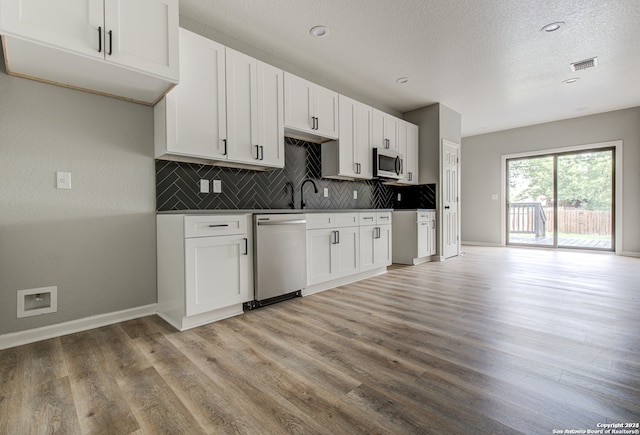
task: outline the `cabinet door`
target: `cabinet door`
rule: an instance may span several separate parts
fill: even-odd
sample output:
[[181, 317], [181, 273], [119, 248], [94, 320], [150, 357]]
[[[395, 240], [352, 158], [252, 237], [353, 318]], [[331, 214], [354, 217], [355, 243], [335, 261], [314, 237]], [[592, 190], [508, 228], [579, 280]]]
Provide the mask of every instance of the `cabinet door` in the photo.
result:
[[372, 140], [371, 144], [372, 148], [386, 148], [386, 143], [384, 139], [384, 113], [376, 109], [372, 109]]
[[419, 176], [418, 172], [419, 146], [418, 139], [419, 127], [413, 124], [405, 123], [407, 128], [406, 149], [406, 153], [404, 158], [405, 164], [405, 179], [408, 184], [417, 185]]
[[378, 235], [375, 240], [374, 251], [375, 263], [377, 267], [387, 266], [392, 263], [392, 230], [391, 225], [380, 225], [378, 231]]
[[436, 255], [437, 247], [436, 241], [437, 241], [436, 217], [436, 212], [430, 212], [430, 221], [431, 225], [430, 234], [430, 240], [429, 238], [430, 244], [429, 255]]
[[358, 178], [371, 179], [373, 175], [372, 170], [372, 108], [361, 103], [357, 103], [355, 113], [355, 132], [354, 155], [354, 160], [358, 165]]
[[398, 137], [397, 139], [399, 119], [391, 115], [385, 114], [384, 117], [384, 137], [388, 142], [388, 147], [393, 150], [398, 151]]
[[241, 303], [248, 299], [249, 280], [248, 271], [247, 239], [241, 235], [231, 236], [193, 238], [185, 240], [185, 253], [186, 315], [189, 316]]
[[104, 0], [105, 21], [104, 28], [104, 43], [105, 57], [108, 61], [177, 81], [179, 77], [178, 32], [179, 26], [178, 0]]
[[422, 258], [430, 255], [431, 243], [431, 221], [426, 221], [424, 222], [418, 222], [417, 225], [417, 258]]
[[258, 144], [257, 99], [257, 61], [253, 58], [226, 47], [226, 92], [227, 104], [226, 108], [227, 124], [227, 135], [228, 157], [232, 160], [253, 163], [258, 162], [261, 156]]
[[359, 256], [359, 227], [349, 227], [347, 228], [340, 228], [336, 229], [337, 233], [337, 238], [336, 242], [333, 246], [335, 251], [334, 256], [335, 265], [332, 278], [336, 278], [351, 275], [358, 272], [360, 263]]
[[104, 58], [104, 48], [102, 44], [104, 35], [104, 17], [103, 0], [0, 0], [0, 29], [2, 34], [17, 36], [91, 57]]
[[397, 150], [401, 157], [401, 177], [402, 177], [399, 181], [406, 184], [408, 182], [407, 169], [406, 171], [407, 159], [407, 137], [408, 123], [401, 121], [398, 123], [397, 136]]
[[333, 246], [335, 239], [333, 228], [321, 229], [307, 230], [307, 281], [308, 285], [324, 282], [332, 279], [333, 265]]
[[284, 112], [285, 126], [307, 132], [316, 133], [312, 130], [313, 102], [313, 89], [314, 85], [312, 83], [286, 72], [284, 74], [285, 97]]
[[376, 267], [375, 251], [376, 237], [377, 230], [375, 226], [363, 226], [359, 228], [360, 236], [360, 270], [364, 271], [372, 269]]
[[[225, 58], [225, 46], [180, 28], [180, 51], [181, 77], [180, 82], [165, 98], [165, 116], [157, 116], [166, 122], [166, 151], [173, 154], [213, 159], [225, 159], [226, 121]], [[158, 105], [155, 110], [161, 110], [162, 105]]]
[[339, 97], [339, 141], [338, 145], [339, 155], [339, 175], [346, 176], [357, 177], [359, 172], [356, 160], [355, 152], [356, 146], [356, 101], [341, 95]]
[[314, 109], [313, 113], [316, 118], [316, 126], [315, 133], [327, 138], [338, 139], [338, 93], [316, 85], [314, 91]]
[[272, 167], [284, 168], [284, 90], [283, 71], [258, 60], [257, 67], [257, 95], [258, 143], [260, 147], [260, 163]]

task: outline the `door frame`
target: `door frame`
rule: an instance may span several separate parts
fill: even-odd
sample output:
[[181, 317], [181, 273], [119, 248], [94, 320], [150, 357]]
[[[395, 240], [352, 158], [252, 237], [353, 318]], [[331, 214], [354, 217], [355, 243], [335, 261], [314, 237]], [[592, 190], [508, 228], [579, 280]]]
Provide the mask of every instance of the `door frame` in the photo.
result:
[[[614, 148], [615, 152], [615, 162], [614, 171], [615, 175], [614, 200], [614, 251], [616, 255], [621, 255], [622, 251], [623, 229], [623, 205], [623, 140], [610, 141], [565, 147], [539, 150], [520, 153], [508, 154], [501, 155], [501, 194], [503, 199], [501, 202], [501, 246], [506, 246], [506, 232], [507, 188], [507, 184], [506, 180], [507, 170], [507, 159], [514, 159], [538, 156], [546, 154], [567, 153], [579, 151], [595, 150], [605, 148]], [[539, 249], [544, 247], [537, 246]]]

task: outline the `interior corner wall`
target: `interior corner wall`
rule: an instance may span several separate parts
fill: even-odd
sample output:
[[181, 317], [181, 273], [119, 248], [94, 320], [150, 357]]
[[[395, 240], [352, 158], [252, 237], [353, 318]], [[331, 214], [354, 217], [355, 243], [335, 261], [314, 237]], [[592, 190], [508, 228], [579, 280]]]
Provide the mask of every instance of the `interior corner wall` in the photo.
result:
[[[0, 335], [156, 303], [155, 218], [155, 174], [153, 154], [153, 108], [145, 106], [7, 75], [0, 49], [0, 274]], [[46, 287], [58, 286], [58, 312], [17, 319], [17, 290]], [[71, 190], [55, 189], [55, 171], [72, 172]]]
[[[618, 247], [621, 254], [640, 255], [640, 172], [640, 107], [626, 109], [598, 114], [463, 138], [462, 143], [461, 175], [462, 241], [466, 242], [491, 245], [499, 245], [501, 241], [501, 201], [505, 201], [501, 191], [501, 163], [503, 155], [540, 151], [619, 140], [623, 140], [623, 219], [622, 224], [623, 236], [622, 247]], [[492, 194], [498, 194], [498, 200], [492, 200]]]

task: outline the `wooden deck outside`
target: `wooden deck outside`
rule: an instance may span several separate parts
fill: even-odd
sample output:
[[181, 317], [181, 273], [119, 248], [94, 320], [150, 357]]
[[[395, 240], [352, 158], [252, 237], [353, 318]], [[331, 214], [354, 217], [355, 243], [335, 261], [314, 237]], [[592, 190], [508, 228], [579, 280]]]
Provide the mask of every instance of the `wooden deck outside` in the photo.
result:
[[[612, 249], [610, 240], [603, 240], [579, 238], [561, 237], [558, 240], [558, 247], [567, 247], [589, 249], [610, 250]], [[512, 234], [509, 235], [509, 244], [521, 244], [532, 245], [553, 246], [553, 237], [538, 237], [534, 234]]]

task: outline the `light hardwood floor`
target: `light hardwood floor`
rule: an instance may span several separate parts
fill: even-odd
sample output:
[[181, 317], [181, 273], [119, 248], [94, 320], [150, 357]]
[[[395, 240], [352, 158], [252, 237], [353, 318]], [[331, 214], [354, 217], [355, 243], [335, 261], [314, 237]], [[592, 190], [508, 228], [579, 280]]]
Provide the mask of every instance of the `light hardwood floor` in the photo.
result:
[[617, 257], [610, 254], [507, 248], [464, 247], [465, 255], [442, 262], [409, 267], [393, 266], [386, 275], [246, 313], [242, 316], [179, 333], [154, 316], [0, 351], [0, 434], [64, 433], [147, 434], [159, 433], [334, 434], [384, 433], [483, 434], [552, 434], [554, 429], [597, 429], [597, 424], [640, 422], [640, 259]]

